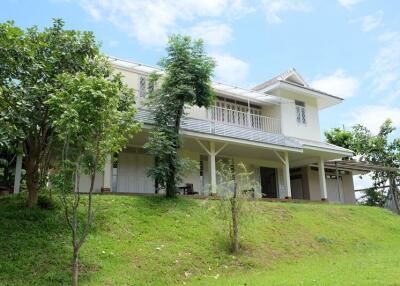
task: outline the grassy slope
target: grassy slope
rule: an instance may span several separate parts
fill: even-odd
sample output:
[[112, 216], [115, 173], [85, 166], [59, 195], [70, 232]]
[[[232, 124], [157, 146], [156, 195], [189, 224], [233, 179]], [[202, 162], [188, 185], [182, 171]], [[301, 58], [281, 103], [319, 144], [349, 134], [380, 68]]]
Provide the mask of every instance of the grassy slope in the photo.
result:
[[[82, 272], [81, 285], [293, 285], [400, 285], [400, 218], [380, 209], [355, 206], [343, 206], [316, 204], [294, 204], [258, 202], [252, 212], [252, 219], [248, 220], [246, 229], [240, 230], [244, 249], [237, 258], [228, 253], [223, 223], [217, 216], [218, 202], [187, 199], [168, 200], [154, 197], [136, 197], [96, 196], [95, 201], [98, 209], [95, 225], [81, 253]], [[22, 207], [24, 198], [8, 197], [0, 199], [0, 285], [64, 285], [69, 283], [70, 243], [61, 210], [28, 210]]]

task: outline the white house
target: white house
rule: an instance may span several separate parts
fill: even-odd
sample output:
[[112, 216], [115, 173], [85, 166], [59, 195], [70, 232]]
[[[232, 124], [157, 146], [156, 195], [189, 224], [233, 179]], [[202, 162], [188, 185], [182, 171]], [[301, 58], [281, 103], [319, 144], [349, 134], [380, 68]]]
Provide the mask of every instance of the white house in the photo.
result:
[[[288, 198], [310, 200], [325, 200], [344, 203], [354, 203], [353, 170], [332, 167], [332, 160], [352, 155], [351, 151], [322, 141], [319, 120], [319, 111], [341, 103], [344, 99], [312, 88], [306, 83], [296, 70], [293, 69], [262, 83], [249, 90], [216, 82], [212, 83], [218, 98], [215, 105], [207, 109], [195, 107], [188, 108], [182, 123], [181, 134], [183, 144], [179, 154], [198, 161], [200, 167], [187, 174], [184, 178], [184, 184], [192, 184], [195, 192], [204, 195], [212, 194], [218, 181], [216, 169], [218, 159], [231, 163], [233, 168], [240, 161], [254, 171], [254, 178], [260, 182], [259, 196], [271, 198]], [[146, 98], [149, 73], [158, 70], [152, 67], [118, 59], [110, 59], [116, 71], [122, 73], [127, 84], [135, 89], [139, 107], [137, 119], [143, 122], [143, 130], [136, 135], [123, 152], [115, 155], [116, 159], [112, 164], [111, 155], [108, 159], [104, 173], [99, 174], [96, 184], [96, 191], [106, 190], [125, 193], [155, 193], [155, 185], [153, 180], [146, 176], [146, 169], [153, 164], [153, 158], [145, 153], [143, 147], [153, 126], [152, 112], [140, 103]]]

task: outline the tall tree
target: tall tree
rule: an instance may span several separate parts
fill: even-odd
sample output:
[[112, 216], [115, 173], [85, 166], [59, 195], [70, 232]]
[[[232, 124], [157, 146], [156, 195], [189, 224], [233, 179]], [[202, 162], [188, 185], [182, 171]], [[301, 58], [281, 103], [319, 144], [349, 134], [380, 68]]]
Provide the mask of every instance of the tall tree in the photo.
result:
[[[133, 91], [123, 84], [119, 75], [106, 77], [94, 76], [88, 76], [82, 72], [75, 75], [65, 74], [58, 77], [61, 83], [59, 91], [51, 95], [47, 102], [50, 116], [57, 132], [56, 142], [58, 146], [62, 146], [59, 154], [62, 154], [53, 177], [53, 185], [60, 195], [67, 222], [71, 232], [73, 253], [72, 257], [72, 285], [78, 285], [79, 263], [79, 251], [86, 239], [93, 221], [93, 201], [92, 196], [97, 172], [103, 169], [106, 156], [120, 151], [126, 144], [130, 136], [138, 130], [139, 126], [133, 119], [135, 112]], [[88, 192], [88, 198], [85, 207], [86, 219], [82, 221], [79, 214], [82, 202], [79, 197], [81, 192]], [[80, 182], [81, 173], [90, 176], [90, 189], [81, 189]], [[104, 67], [108, 64], [103, 61]]]
[[146, 146], [150, 154], [155, 155], [155, 163], [154, 167], [150, 169], [149, 174], [155, 179], [159, 186], [166, 189], [166, 194], [169, 198], [175, 196], [177, 189], [177, 183], [180, 179], [179, 175], [179, 171], [184, 163], [177, 156], [177, 152], [180, 147], [179, 131], [185, 106], [192, 106], [207, 107], [213, 102], [214, 98], [213, 92], [211, 86], [211, 78], [215, 65], [214, 60], [206, 55], [202, 40], [193, 40], [189, 37], [177, 35], [169, 38], [169, 44], [166, 50], [168, 55], [160, 60], [160, 66], [165, 70], [163, 75], [155, 74], [150, 77], [150, 84], [153, 88], [149, 96], [149, 104], [153, 112], [156, 127], [150, 136], [149, 141]]
[[[379, 132], [375, 135], [365, 127], [359, 124], [353, 126], [351, 130], [346, 131], [339, 128], [335, 128], [324, 133], [328, 142], [340, 146], [353, 150], [356, 157], [363, 161], [370, 163], [389, 167], [400, 168], [400, 138], [391, 139], [395, 130], [392, 124], [391, 120], [386, 120], [380, 128]], [[395, 196], [389, 192], [385, 192], [385, 188], [389, 181], [393, 188], [400, 183], [399, 172], [395, 173], [382, 170], [376, 170], [372, 172], [372, 178], [374, 183], [372, 188], [366, 191], [365, 196], [365, 203], [371, 205], [383, 206], [388, 196]]]
[[13, 22], [0, 24], [0, 140], [0, 146], [22, 144], [24, 155], [23, 165], [26, 172], [26, 181], [29, 194], [28, 199], [28, 206], [32, 207], [37, 203], [39, 187], [47, 180], [47, 170], [55, 134], [54, 126], [49, 116], [48, 98], [60, 88], [59, 75], [66, 73], [71, 75], [81, 72], [89, 76], [104, 75], [105, 72], [101, 61], [96, 60], [100, 55], [99, 46], [92, 32], [83, 32], [64, 29], [64, 21], [56, 19], [52, 26], [40, 32], [36, 26], [23, 30], [15, 26]]

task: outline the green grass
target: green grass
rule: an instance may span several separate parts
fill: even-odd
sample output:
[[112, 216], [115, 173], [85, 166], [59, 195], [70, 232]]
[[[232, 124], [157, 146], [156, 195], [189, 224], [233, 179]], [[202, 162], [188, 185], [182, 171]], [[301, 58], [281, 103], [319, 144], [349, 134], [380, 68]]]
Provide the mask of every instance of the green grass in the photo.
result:
[[[228, 251], [227, 234], [222, 219], [218, 218], [219, 201], [208, 201], [183, 198], [172, 200], [156, 197], [95, 196], [96, 214], [95, 224], [81, 251], [81, 285], [389, 285], [400, 285], [400, 218], [382, 209], [358, 206], [257, 202], [246, 220], [246, 227], [240, 229], [242, 252], [234, 257]], [[60, 207], [53, 210], [25, 209], [23, 196], [0, 197], [0, 285], [69, 285], [71, 247], [68, 231]]]

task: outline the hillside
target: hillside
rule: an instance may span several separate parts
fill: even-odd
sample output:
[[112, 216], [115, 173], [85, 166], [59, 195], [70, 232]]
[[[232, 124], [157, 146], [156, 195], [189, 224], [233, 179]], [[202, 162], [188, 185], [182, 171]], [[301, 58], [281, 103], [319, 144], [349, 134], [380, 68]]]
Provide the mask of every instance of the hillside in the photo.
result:
[[[246, 219], [247, 228], [241, 229], [242, 253], [237, 256], [231, 256], [227, 250], [227, 241], [223, 221], [218, 218], [219, 202], [180, 198], [172, 201], [157, 197], [110, 196], [95, 196], [97, 213], [94, 227], [81, 253], [81, 285], [400, 285], [400, 218], [382, 209], [357, 206], [341, 206], [337, 205], [258, 202], [252, 207], [251, 217]], [[23, 208], [24, 197], [0, 197], [0, 285], [69, 285], [70, 244], [67, 230], [61, 209], [47, 210], [38, 209], [30, 210]]]

